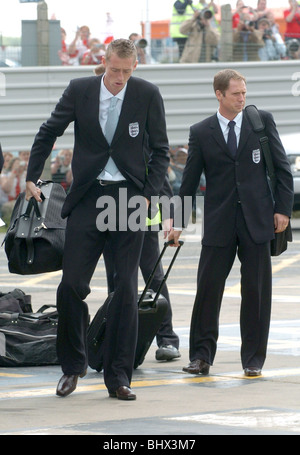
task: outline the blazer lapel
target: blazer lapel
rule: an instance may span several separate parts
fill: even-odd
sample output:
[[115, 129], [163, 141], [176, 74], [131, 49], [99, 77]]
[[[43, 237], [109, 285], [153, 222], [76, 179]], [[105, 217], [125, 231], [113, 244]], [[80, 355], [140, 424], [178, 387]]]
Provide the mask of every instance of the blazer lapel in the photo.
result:
[[119, 120], [112, 142], [112, 144], [121, 136], [125, 128], [128, 128], [131, 119], [134, 119], [135, 114], [140, 104], [139, 98], [140, 99], [139, 95], [133, 86], [134, 85], [132, 79], [130, 78], [127, 83], [126, 93], [124, 98], [120, 115]]
[[101, 79], [104, 76], [101, 76], [94, 79], [85, 94], [86, 106], [83, 106], [84, 115], [88, 116], [89, 125], [95, 133], [95, 137], [98, 137], [102, 139], [105, 138], [104, 134], [100, 125], [99, 118], [100, 99], [100, 95]]
[[221, 147], [223, 149], [228, 152], [229, 155], [230, 153], [227, 146], [227, 145], [225, 141], [224, 136], [219, 123], [217, 116], [217, 114], [216, 114], [212, 117], [210, 126], [213, 130], [213, 138]]
[[[222, 131], [216, 114], [212, 118], [211, 127], [214, 131], [213, 133], [213, 137], [216, 141], [228, 155], [232, 158], [230, 151], [225, 141], [224, 136]], [[240, 138], [237, 152], [237, 156], [240, 154], [248, 139], [248, 138], [252, 131], [251, 125], [249, 123], [244, 113], [243, 112], [243, 117], [242, 121]]]
[[240, 154], [247, 141], [249, 136], [253, 131], [251, 126], [246, 117], [245, 113], [243, 111], [243, 117], [242, 121], [240, 138], [238, 147], [237, 154], [238, 155]]

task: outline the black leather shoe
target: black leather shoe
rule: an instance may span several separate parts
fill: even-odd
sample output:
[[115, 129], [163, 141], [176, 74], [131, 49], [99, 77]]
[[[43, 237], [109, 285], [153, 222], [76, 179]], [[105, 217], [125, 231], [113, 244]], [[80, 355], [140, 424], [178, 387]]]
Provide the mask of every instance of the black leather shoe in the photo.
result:
[[244, 369], [244, 372], [245, 376], [260, 376], [261, 374], [261, 369], [257, 367], [248, 367]]
[[204, 361], [199, 359], [197, 359], [193, 361], [186, 367], [183, 367], [183, 371], [192, 374], [197, 374], [208, 375], [209, 373], [210, 365]]
[[109, 392], [109, 396], [114, 398], [118, 398], [120, 400], [136, 400], [136, 396], [129, 387], [125, 386], [121, 386], [114, 392]]
[[79, 375], [63, 375], [60, 380], [57, 386], [56, 394], [59, 396], [64, 397], [70, 394], [75, 390], [77, 385], [78, 377], [82, 378], [86, 375], [86, 371]]

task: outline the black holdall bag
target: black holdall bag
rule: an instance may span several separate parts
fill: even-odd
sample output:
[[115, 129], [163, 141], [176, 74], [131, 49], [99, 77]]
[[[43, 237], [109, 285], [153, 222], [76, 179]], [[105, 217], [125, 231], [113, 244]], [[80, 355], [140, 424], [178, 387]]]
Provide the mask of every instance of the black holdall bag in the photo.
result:
[[28, 313], [33, 311], [31, 303], [31, 295], [27, 295], [20, 289], [15, 289], [7, 293], [0, 292], [0, 313], [6, 311], [22, 313]]
[[3, 242], [5, 245], [5, 250], [8, 260], [8, 267], [10, 272], [23, 275], [44, 273], [62, 269], [62, 261], [65, 237], [66, 220], [61, 218], [61, 210], [66, 197], [65, 189], [59, 184], [49, 181], [39, 181], [37, 185], [41, 190], [41, 196], [42, 202], [37, 202], [33, 197], [28, 201], [25, 200], [25, 191], [19, 195], [16, 201], [11, 218], [10, 224]]
[[[258, 110], [255, 105], [248, 105], [245, 109], [248, 119], [253, 128], [254, 132], [258, 134], [266, 166], [271, 189], [272, 193], [275, 194], [276, 182], [276, 177], [273, 164], [268, 138], [265, 133], [265, 127], [262, 120]], [[288, 242], [292, 242], [292, 231], [290, 221], [287, 227], [283, 232], [279, 233], [275, 233], [275, 238], [271, 242], [271, 256], [278, 256], [287, 250]]]
[[[56, 348], [58, 313], [55, 306], [51, 305], [44, 305], [35, 313], [16, 313], [12, 311], [8, 311], [0, 312], [0, 367], [41, 366], [59, 364], [57, 357]], [[51, 307], [55, 308], [50, 311]]]

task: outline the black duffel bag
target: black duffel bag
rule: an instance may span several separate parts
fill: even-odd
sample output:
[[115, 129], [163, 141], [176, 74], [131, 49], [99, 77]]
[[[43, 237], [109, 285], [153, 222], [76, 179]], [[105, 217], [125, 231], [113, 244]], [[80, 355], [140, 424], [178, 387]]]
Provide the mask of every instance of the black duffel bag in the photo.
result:
[[24, 313], [32, 312], [31, 295], [27, 295], [20, 289], [15, 289], [7, 293], [0, 292], [0, 313], [7, 311], [13, 312]]
[[44, 273], [62, 269], [62, 261], [65, 237], [66, 220], [61, 218], [61, 210], [66, 197], [65, 191], [61, 185], [50, 181], [40, 181], [37, 186], [42, 190], [41, 194], [42, 202], [37, 202], [33, 197], [28, 201], [25, 200], [25, 191], [19, 195], [16, 201], [12, 214], [10, 224], [3, 243], [5, 243], [5, 250], [8, 260], [8, 267], [10, 272], [23, 275]]
[[58, 365], [56, 349], [57, 328], [58, 320], [58, 313], [55, 306], [53, 311], [47, 311], [53, 305], [44, 305], [35, 313], [28, 313], [0, 312], [0, 367], [38, 366], [53, 365]]

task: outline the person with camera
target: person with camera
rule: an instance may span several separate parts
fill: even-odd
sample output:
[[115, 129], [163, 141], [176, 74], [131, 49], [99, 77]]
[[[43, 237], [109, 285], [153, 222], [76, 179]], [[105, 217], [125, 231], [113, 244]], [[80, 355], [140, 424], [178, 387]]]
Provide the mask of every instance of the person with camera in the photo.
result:
[[89, 49], [83, 54], [81, 62], [81, 65], [97, 65], [101, 63], [102, 59], [105, 54], [105, 45], [100, 43], [102, 42], [97, 38], [91, 38], [88, 43]]
[[255, 18], [249, 8], [247, 9], [244, 8], [239, 21], [237, 27], [233, 32], [233, 61], [259, 61], [260, 59], [258, 53], [259, 49], [264, 46], [264, 43], [261, 32], [255, 29]]
[[188, 63], [211, 62], [215, 55], [219, 40], [219, 33], [211, 27], [210, 20], [212, 17], [212, 12], [208, 9], [204, 9], [202, 10], [196, 10], [193, 15], [192, 19], [185, 21], [180, 28], [180, 32], [187, 34], [188, 38], [185, 45], [184, 50], [180, 59], [180, 63]]
[[271, 24], [267, 18], [263, 17], [257, 21], [257, 29], [261, 32], [265, 45], [258, 50], [259, 56], [261, 61], [265, 61], [278, 60], [284, 58], [286, 54], [286, 48], [281, 36], [278, 32], [274, 32], [271, 27]]
[[297, 0], [289, 0], [290, 9], [284, 11], [284, 16], [286, 23], [286, 28], [284, 36], [285, 42], [286, 43], [288, 56], [292, 59], [296, 59], [300, 58], [300, 7]]
[[131, 33], [129, 36], [129, 40], [133, 41], [136, 47], [137, 51], [138, 63], [142, 64], [146, 64], [147, 62], [145, 49], [147, 46], [147, 42], [146, 40], [142, 38], [142, 36], [137, 33]]
[[192, 18], [194, 13], [195, 9], [200, 10], [204, 8], [204, 7], [201, 1], [193, 5], [193, 0], [176, 0], [173, 6], [172, 16], [170, 26], [170, 36], [173, 41], [177, 43], [179, 54], [179, 58], [181, 58], [188, 36], [180, 31], [181, 25], [186, 21]]

